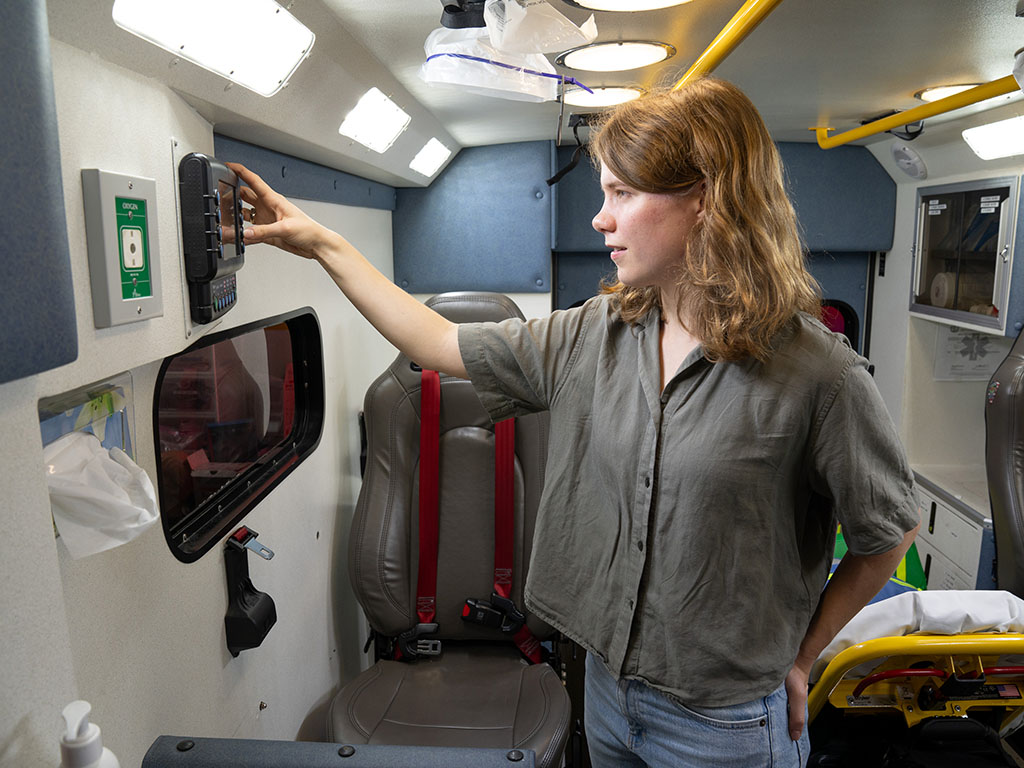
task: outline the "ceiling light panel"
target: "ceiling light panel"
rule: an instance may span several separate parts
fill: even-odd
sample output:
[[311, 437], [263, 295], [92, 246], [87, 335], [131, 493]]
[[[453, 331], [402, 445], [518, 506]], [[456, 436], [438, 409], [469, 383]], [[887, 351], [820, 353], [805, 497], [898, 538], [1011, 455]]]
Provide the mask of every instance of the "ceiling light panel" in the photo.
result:
[[1024, 115], [963, 130], [962, 136], [972, 149], [981, 159], [990, 160], [1024, 154]]
[[340, 133], [379, 153], [387, 151], [398, 137], [408, 126], [411, 120], [410, 116], [375, 86], [365, 93], [359, 100], [356, 106], [346, 116], [339, 129]]
[[435, 138], [431, 138], [417, 154], [413, 159], [409, 166], [412, 170], [431, 178], [451, 155], [452, 151]]
[[969, 90], [981, 84], [977, 83], [968, 84], [946, 85], [926, 88], [914, 94], [915, 98], [925, 102], [931, 102]]
[[643, 95], [644, 91], [640, 88], [629, 86], [620, 87], [616, 86], [599, 86], [591, 88], [592, 94], [581, 88], [574, 88], [566, 90], [564, 97], [565, 103], [573, 106], [584, 107], [607, 107], [633, 100]]
[[621, 12], [630, 12], [656, 10], [684, 4], [691, 0], [564, 0], [570, 5], [591, 10]]
[[621, 41], [613, 42], [597, 43], [573, 49], [562, 54], [555, 60], [558, 65], [578, 70], [608, 72], [629, 70], [665, 61], [676, 53], [676, 49], [669, 44], [651, 41]]
[[111, 16], [116, 25], [182, 58], [264, 96], [271, 96], [281, 89], [309, 53], [315, 40], [314, 34], [286, 10], [272, 0], [176, 0], [172, 2], [157, 2], [153, 0], [115, 0]]

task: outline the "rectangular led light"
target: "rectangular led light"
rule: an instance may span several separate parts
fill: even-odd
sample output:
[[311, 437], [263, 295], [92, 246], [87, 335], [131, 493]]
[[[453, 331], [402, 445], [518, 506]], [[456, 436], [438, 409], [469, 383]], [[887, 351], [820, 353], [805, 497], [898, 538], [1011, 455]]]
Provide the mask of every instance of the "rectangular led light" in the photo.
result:
[[451, 155], [452, 151], [435, 138], [431, 138], [415, 156], [409, 166], [413, 170], [427, 177], [433, 176], [441, 166]]
[[982, 159], [989, 160], [1005, 157], [1024, 154], [1024, 115], [963, 130], [962, 135], [973, 151]]
[[338, 132], [379, 153], [384, 153], [411, 122], [411, 117], [375, 86], [360, 98], [356, 105], [345, 117]]
[[273, 0], [151, 0], [115, 0], [112, 15], [116, 25], [178, 56], [264, 96], [271, 96], [281, 89], [309, 53], [315, 40], [314, 33]]

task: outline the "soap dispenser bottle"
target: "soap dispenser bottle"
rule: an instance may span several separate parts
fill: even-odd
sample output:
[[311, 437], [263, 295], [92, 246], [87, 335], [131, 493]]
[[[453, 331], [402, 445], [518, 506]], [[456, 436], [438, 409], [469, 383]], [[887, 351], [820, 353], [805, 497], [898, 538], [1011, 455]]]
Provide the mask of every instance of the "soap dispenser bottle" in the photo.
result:
[[77, 700], [67, 705], [63, 710], [64, 730], [60, 740], [61, 758], [60, 768], [120, 768], [119, 761], [113, 753], [102, 745], [100, 728], [95, 723], [90, 723], [88, 717], [91, 711], [91, 706], [87, 701]]

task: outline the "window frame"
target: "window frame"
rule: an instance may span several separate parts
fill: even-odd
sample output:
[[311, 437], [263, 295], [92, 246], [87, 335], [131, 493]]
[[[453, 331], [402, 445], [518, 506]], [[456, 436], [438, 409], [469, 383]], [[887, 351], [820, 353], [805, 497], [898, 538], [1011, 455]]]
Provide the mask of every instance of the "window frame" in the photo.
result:
[[191, 563], [199, 559], [224, 537], [318, 446], [323, 433], [325, 405], [325, 392], [322, 337], [318, 318], [313, 308], [307, 306], [284, 314], [256, 321], [207, 335], [188, 347], [163, 359], [155, 382], [153, 401], [153, 436], [156, 456], [157, 488], [162, 510], [165, 505], [165, 484], [160, 433], [160, 396], [166, 374], [174, 361], [183, 355], [256, 331], [283, 324], [287, 326], [291, 345], [294, 382], [295, 415], [291, 432], [252, 465], [199, 504], [180, 520], [169, 526], [166, 518], [161, 514], [161, 526], [169, 549], [180, 562]]

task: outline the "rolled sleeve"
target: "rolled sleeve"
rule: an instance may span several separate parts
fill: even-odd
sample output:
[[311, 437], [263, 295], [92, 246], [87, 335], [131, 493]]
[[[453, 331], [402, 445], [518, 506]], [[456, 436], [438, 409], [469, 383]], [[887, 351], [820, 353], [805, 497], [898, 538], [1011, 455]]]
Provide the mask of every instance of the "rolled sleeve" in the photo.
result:
[[846, 368], [836, 386], [834, 395], [819, 421], [812, 440], [812, 462], [813, 484], [820, 493], [831, 499], [851, 553], [857, 555], [873, 555], [889, 551], [901, 543], [905, 534], [919, 524], [919, 514], [913, 486], [913, 476], [895, 427], [862, 358], [855, 358]]
[[587, 324], [587, 309], [554, 312], [548, 317], [526, 321], [510, 319], [497, 323], [467, 323], [459, 326], [459, 346], [462, 360], [482, 404], [493, 421], [548, 409], [572, 367]]

